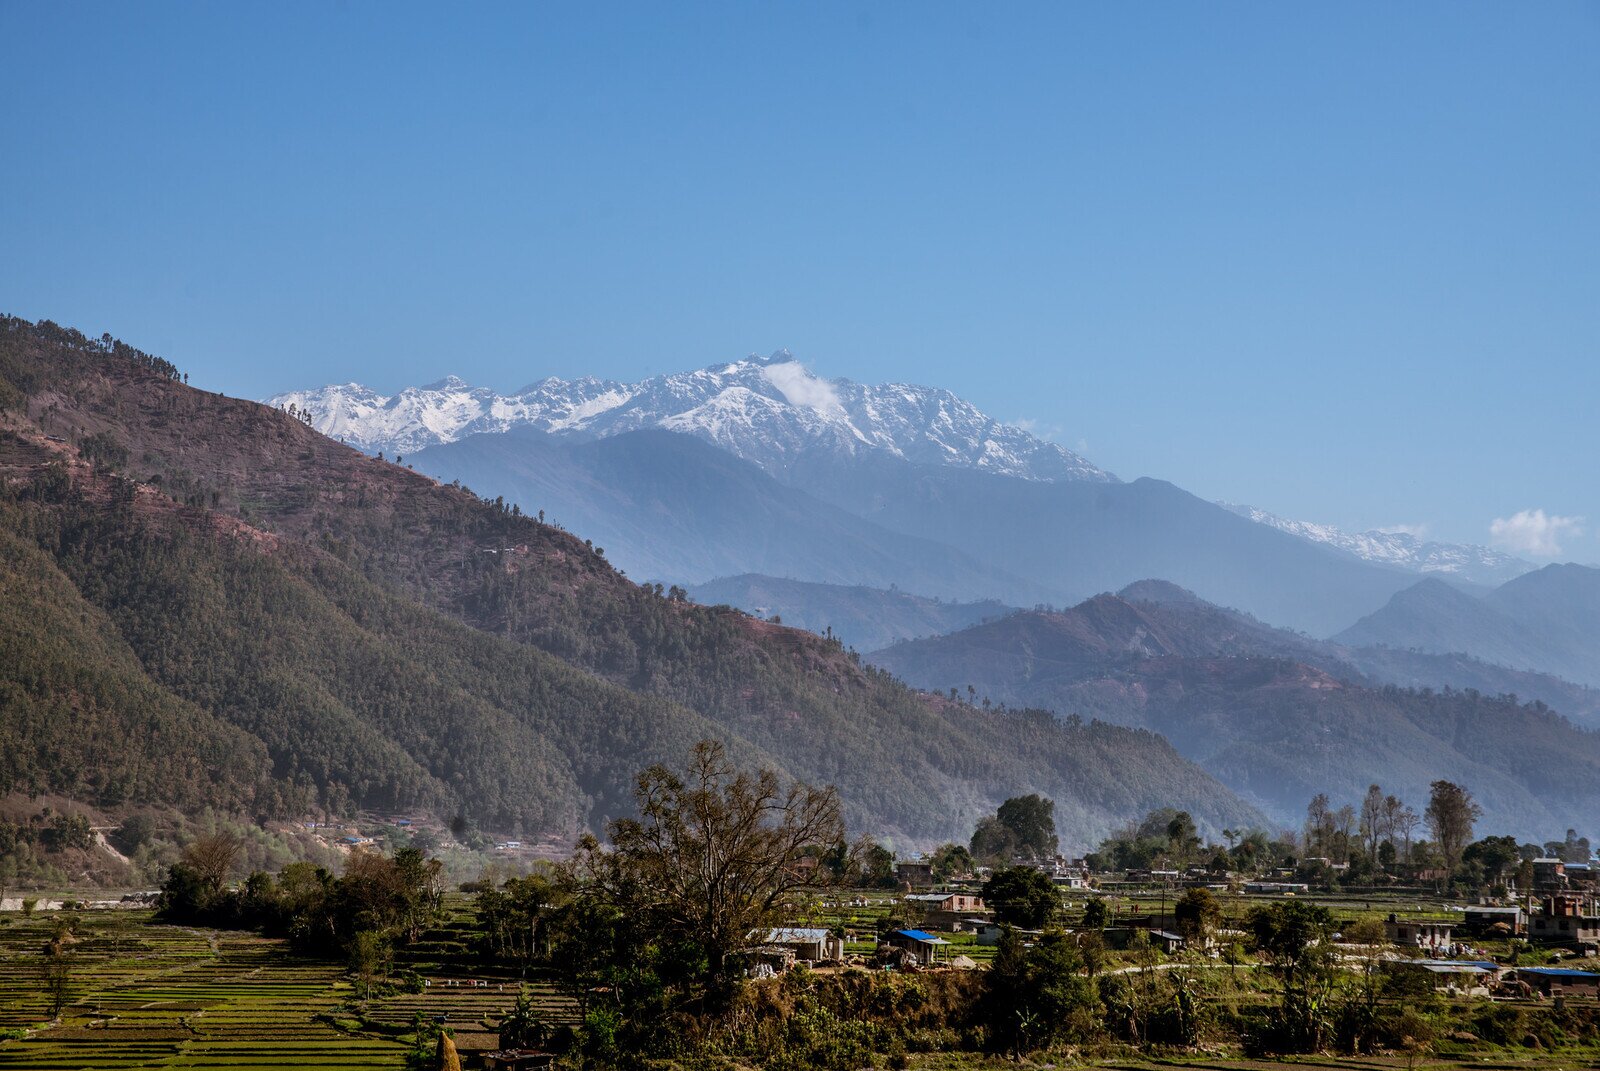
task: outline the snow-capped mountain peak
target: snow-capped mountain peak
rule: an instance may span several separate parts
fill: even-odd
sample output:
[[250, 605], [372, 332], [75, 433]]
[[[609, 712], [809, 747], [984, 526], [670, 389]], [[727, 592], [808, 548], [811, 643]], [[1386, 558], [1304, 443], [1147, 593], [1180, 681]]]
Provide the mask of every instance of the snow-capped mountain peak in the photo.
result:
[[1452, 576], [1473, 583], [1497, 585], [1536, 568], [1533, 564], [1484, 546], [1448, 543], [1426, 540], [1414, 531], [1399, 528], [1350, 533], [1332, 526], [1286, 519], [1250, 506], [1219, 502], [1221, 506], [1239, 515], [1310, 541], [1331, 545], [1363, 559], [1420, 573]]
[[863, 385], [846, 379], [823, 380], [787, 350], [630, 384], [587, 377], [570, 381], [546, 377], [506, 396], [452, 377], [385, 397], [357, 383], [287, 392], [267, 401], [308, 411], [316, 428], [368, 451], [413, 452], [473, 434], [504, 432], [524, 425], [554, 434], [596, 438], [644, 428], [660, 428], [695, 435], [773, 472], [810, 450], [889, 455], [924, 464], [972, 468], [1041, 481], [1070, 480], [1115, 481], [1115, 477], [1066, 449], [991, 418], [947, 390], [904, 384]]

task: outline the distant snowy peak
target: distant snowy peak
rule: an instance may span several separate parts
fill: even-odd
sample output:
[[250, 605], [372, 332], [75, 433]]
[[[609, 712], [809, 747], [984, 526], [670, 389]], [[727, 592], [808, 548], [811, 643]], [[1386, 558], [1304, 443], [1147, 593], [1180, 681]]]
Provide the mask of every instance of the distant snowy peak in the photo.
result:
[[822, 380], [784, 350], [774, 354], [628, 384], [589, 378], [540, 380], [509, 396], [474, 387], [455, 376], [385, 397], [357, 383], [281, 393], [267, 403], [310, 412], [315, 428], [369, 452], [413, 452], [477, 433], [498, 433], [525, 426], [555, 434], [597, 438], [643, 428], [661, 428], [695, 435], [773, 472], [802, 454], [819, 450], [855, 455], [884, 454], [923, 464], [977, 469], [1034, 480], [1115, 482], [1116, 478], [1071, 451], [991, 418], [947, 390], [902, 384], [864, 385], [846, 379]]
[[1471, 583], [1497, 585], [1537, 568], [1534, 564], [1483, 546], [1454, 544], [1424, 540], [1412, 532], [1375, 530], [1352, 534], [1331, 526], [1286, 519], [1256, 508], [1228, 503], [1218, 503], [1236, 514], [1313, 542], [1331, 545], [1363, 559], [1425, 574], [1446, 574]]

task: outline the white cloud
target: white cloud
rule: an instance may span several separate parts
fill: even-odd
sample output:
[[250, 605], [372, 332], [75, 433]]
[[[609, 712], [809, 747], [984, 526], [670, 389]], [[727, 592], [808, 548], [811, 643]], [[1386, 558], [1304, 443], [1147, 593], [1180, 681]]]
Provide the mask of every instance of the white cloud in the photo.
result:
[[1560, 543], [1562, 539], [1582, 535], [1583, 518], [1548, 515], [1541, 509], [1522, 510], [1508, 518], [1495, 518], [1490, 525], [1491, 544], [1502, 549], [1536, 558], [1555, 558], [1563, 553]]
[[798, 361], [785, 361], [767, 365], [762, 371], [768, 382], [781, 393], [791, 405], [813, 409], [826, 415], [841, 415], [844, 411], [837, 392], [832, 384], [817, 377]]
[[1028, 418], [1019, 418], [1010, 422], [1011, 426], [1023, 431], [1037, 438], [1048, 441], [1052, 441], [1063, 432], [1059, 426], [1039, 420]]

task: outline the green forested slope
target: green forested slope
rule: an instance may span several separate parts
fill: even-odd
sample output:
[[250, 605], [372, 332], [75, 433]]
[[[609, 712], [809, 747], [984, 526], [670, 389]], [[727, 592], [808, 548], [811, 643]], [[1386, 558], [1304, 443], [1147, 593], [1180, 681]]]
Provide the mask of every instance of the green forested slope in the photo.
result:
[[46, 552], [17, 534], [18, 510], [0, 505], [0, 675], [0, 792], [57, 793], [114, 804], [137, 799], [188, 808], [245, 809], [267, 785], [265, 748], [251, 736], [171, 694], [150, 680], [112, 622], [83, 598]]

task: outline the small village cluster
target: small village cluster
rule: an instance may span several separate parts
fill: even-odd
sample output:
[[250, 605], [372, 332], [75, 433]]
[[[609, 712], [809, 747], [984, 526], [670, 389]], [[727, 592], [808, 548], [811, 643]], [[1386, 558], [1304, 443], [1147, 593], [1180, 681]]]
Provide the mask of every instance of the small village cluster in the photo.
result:
[[[1441, 919], [1426, 911], [1389, 913], [1382, 930], [1389, 947], [1382, 953], [1387, 970], [1421, 972], [1436, 987], [1461, 995], [1497, 994], [1554, 997], [1600, 997], [1600, 966], [1519, 965], [1490, 958], [1474, 941], [1521, 942], [1546, 952], [1557, 962], [1592, 963], [1600, 953], [1600, 866], [1552, 858], [1533, 859], [1531, 888], [1509, 887], [1506, 897], [1452, 908], [1453, 918]], [[981, 886], [994, 871], [984, 866], [943, 883], [936, 881], [933, 862], [925, 859], [896, 863], [894, 898], [857, 897], [845, 902], [823, 902], [826, 909], [884, 907], [918, 922], [877, 934], [874, 952], [851, 955], [847, 948], [871, 943], [874, 935], [812, 927], [780, 927], [752, 934], [751, 977], [768, 977], [803, 965], [812, 969], [869, 963], [901, 970], [973, 969], [975, 961], [952, 951], [962, 945], [995, 946], [1007, 927], [981, 897]], [[1244, 938], [1244, 933], [1185, 925], [1178, 912], [1179, 897], [1192, 888], [1262, 900], [1309, 896], [1309, 884], [1290, 880], [1241, 880], [1196, 866], [1183, 870], [1141, 869], [1096, 874], [1084, 859], [1014, 859], [1011, 866], [1042, 872], [1058, 891], [1103, 899], [1111, 913], [1108, 923], [1094, 927], [1106, 948], [1122, 950], [1141, 942], [1170, 956], [1190, 948], [1216, 958], [1230, 937]], [[1043, 930], [1012, 927], [1026, 942], [1041, 937]], [[955, 942], [956, 934], [971, 934], [971, 941]]]

